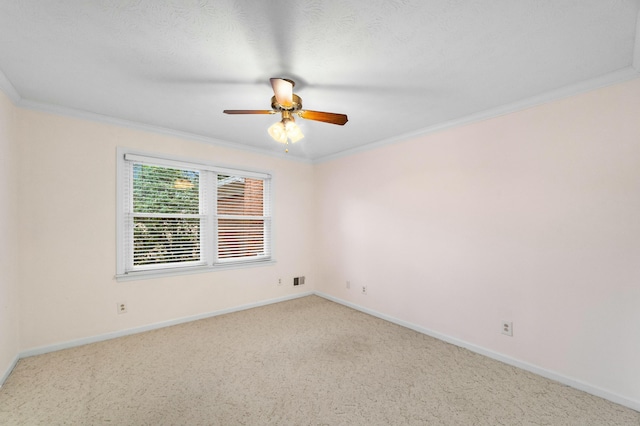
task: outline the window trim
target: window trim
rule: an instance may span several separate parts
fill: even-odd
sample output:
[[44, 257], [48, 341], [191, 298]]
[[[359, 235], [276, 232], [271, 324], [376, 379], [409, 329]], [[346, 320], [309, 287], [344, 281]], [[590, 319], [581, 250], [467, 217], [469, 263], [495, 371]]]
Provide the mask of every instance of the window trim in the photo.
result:
[[[138, 151], [123, 147], [117, 147], [116, 182], [116, 272], [115, 277], [117, 281], [125, 281], [201, 273], [222, 270], [241, 269], [271, 265], [276, 263], [274, 256], [275, 240], [274, 242], [275, 227], [273, 217], [274, 208], [273, 203], [274, 195], [273, 174], [267, 171], [246, 170], [227, 166], [220, 166], [204, 161], [176, 156]], [[126, 181], [124, 174], [127, 160], [131, 160], [155, 165], [211, 171], [221, 174], [228, 174], [241, 177], [265, 179], [269, 182], [269, 201], [268, 208], [270, 227], [269, 238], [270, 254], [268, 258], [244, 260], [224, 261], [216, 261], [217, 234], [215, 230], [215, 211], [211, 211], [211, 219], [205, 232], [211, 232], [210, 244], [214, 245], [208, 250], [210, 254], [206, 260], [206, 265], [172, 267], [146, 269], [134, 271], [126, 271], [126, 251], [125, 206], [128, 201], [124, 199], [128, 191], [125, 187]], [[215, 204], [215, 198], [211, 201]]]

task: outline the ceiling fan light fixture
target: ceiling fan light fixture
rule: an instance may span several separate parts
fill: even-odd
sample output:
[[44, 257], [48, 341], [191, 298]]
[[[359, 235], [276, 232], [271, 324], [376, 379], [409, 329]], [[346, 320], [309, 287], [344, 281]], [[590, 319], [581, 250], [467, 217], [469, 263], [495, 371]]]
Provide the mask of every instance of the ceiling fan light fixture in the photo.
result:
[[284, 125], [282, 121], [278, 121], [269, 127], [268, 130], [269, 135], [277, 142], [285, 144], [287, 143], [287, 134]]
[[291, 142], [294, 143], [304, 138], [302, 131], [292, 118], [290, 119], [285, 119], [283, 120], [286, 133]]

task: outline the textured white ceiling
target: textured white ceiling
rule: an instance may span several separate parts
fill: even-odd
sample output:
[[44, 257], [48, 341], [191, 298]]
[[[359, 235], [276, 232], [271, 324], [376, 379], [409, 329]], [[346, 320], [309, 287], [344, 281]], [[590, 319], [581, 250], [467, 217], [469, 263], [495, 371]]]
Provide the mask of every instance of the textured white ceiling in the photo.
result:
[[297, 81], [295, 92], [303, 98], [304, 108], [349, 114], [349, 121], [344, 127], [298, 119], [306, 138], [290, 147], [288, 156], [317, 161], [374, 144], [383, 143], [450, 123], [499, 112], [506, 106], [520, 105], [556, 93], [638, 76], [633, 63], [640, 0], [309, 0], [305, 1], [225, 0], [0, 0], [0, 85], [20, 105], [118, 120], [190, 134], [215, 143], [225, 143], [276, 154], [283, 152], [283, 146], [270, 139], [265, 130], [278, 116], [230, 116], [222, 113], [222, 109], [269, 109], [272, 94], [269, 77], [288, 77]]

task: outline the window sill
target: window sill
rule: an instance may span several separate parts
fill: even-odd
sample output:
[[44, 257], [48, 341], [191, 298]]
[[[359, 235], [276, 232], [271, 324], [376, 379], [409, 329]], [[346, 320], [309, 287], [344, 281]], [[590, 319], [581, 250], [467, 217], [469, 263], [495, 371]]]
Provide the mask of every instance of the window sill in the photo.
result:
[[273, 265], [277, 262], [271, 258], [271, 260], [259, 261], [242, 263], [240, 262], [236, 263], [218, 264], [215, 266], [201, 266], [185, 268], [177, 268], [158, 270], [138, 271], [115, 275], [116, 281], [120, 282], [160, 278], [175, 276], [196, 274], [236, 269], [243, 269]]

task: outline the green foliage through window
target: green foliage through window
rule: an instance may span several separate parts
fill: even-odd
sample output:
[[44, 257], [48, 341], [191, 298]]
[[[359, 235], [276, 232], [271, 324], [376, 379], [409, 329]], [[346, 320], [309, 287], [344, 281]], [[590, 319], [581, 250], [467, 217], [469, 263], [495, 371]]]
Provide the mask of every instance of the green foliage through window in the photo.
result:
[[135, 213], [168, 213], [199, 214], [199, 172], [142, 164], [133, 164], [133, 209]]
[[[201, 219], [176, 215], [199, 215], [199, 172], [142, 164], [133, 164], [133, 208], [134, 214], [133, 247], [133, 266], [154, 264], [199, 261], [201, 256], [200, 239]], [[134, 215], [135, 213], [161, 215], [161, 217], [147, 217]]]

